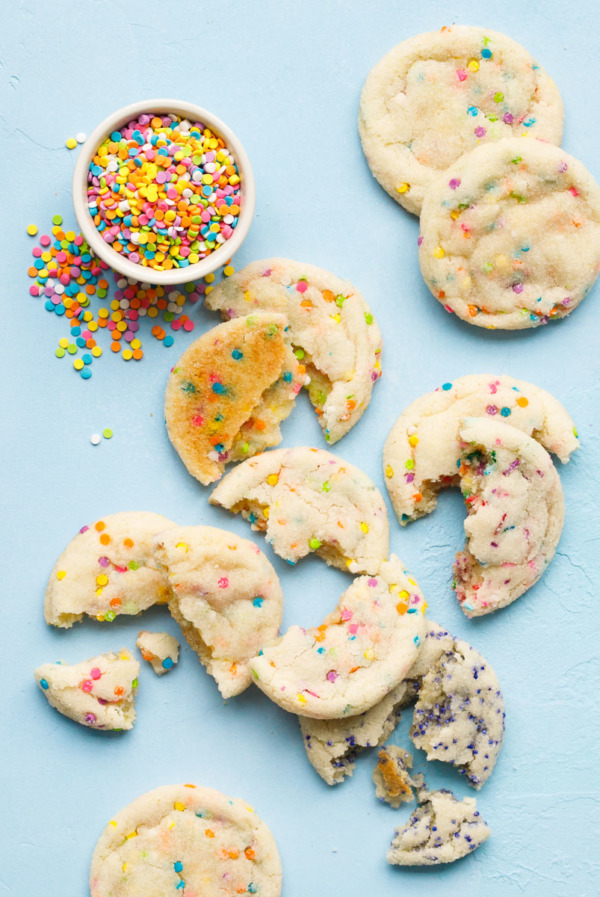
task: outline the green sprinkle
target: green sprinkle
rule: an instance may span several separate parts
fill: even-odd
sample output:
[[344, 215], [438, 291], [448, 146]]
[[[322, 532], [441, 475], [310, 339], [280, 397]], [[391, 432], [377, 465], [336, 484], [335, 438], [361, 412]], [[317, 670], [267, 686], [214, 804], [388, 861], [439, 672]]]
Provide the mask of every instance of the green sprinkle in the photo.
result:
[[57, 226], [61, 225], [63, 223], [63, 219], [61, 215], [57, 214], [55, 215], [54, 215], [52, 219], [52, 223]]
[[305, 357], [305, 353], [303, 349], [299, 348], [298, 348], [294, 350], [294, 354], [297, 359], [301, 360]]
[[321, 541], [314, 537], [309, 540], [309, 546], [312, 550], [316, 550], [321, 547]]
[[369, 325], [373, 323], [373, 316], [371, 313], [367, 312], [364, 315], [366, 323]]
[[322, 486], [322, 491], [325, 492], [329, 492], [331, 487], [329, 481], [325, 481]]
[[112, 429], [108, 428], [104, 428], [106, 429], [103, 429], [102, 434], [105, 439], [109, 439], [113, 437], [113, 433]]

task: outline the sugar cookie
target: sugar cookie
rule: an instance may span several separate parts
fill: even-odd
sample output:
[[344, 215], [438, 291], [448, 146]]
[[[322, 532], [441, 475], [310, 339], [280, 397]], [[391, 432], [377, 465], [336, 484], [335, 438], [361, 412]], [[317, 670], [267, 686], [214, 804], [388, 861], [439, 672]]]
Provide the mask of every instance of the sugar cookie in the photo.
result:
[[580, 444], [572, 420], [563, 406], [548, 392], [533, 384], [504, 375], [481, 374], [460, 377], [417, 399], [403, 411], [391, 430], [384, 447], [383, 460], [385, 481], [399, 522], [404, 525], [431, 512], [436, 506], [438, 492], [442, 487], [459, 484], [458, 467], [461, 452], [458, 432], [462, 418], [481, 416], [504, 420], [535, 439], [565, 463]]
[[290, 346], [287, 319], [282, 314], [256, 313], [219, 325], [204, 334], [185, 351], [171, 371], [165, 395], [165, 417], [169, 438], [190, 473], [205, 486], [221, 477], [227, 462], [245, 459], [281, 441], [280, 424], [291, 412], [295, 399], [305, 380]]
[[427, 286], [446, 310], [475, 326], [510, 330], [534, 327], [567, 316], [589, 292], [600, 271], [600, 188], [583, 164], [557, 147], [538, 140], [515, 138], [482, 145], [456, 161], [431, 184], [422, 208], [418, 258]]
[[428, 760], [438, 760], [453, 765], [475, 789], [479, 790], [492, 773], [502, 745], [504, 734], [504, 699], [494, 670], [482, 655], [462, 639], [443, 638], [436, 643], [445, 649], [436, 659], [421, 679], [410, 735], [415, 747], [425, 750]]
[[91, 862], [90, 879], [91, 897], [172, 897], [180, 892], [193, 897], [237, 897], [241, 894], [254, 894], [258, 897], [279, 897], [281, 890], [281, 865], [275, 841], [270, 831], [250, 806], [240, 799], [231, 799], [215, 790], [187, 784], [160, 787], [141, 796], [115, 815], [98, 840]]
[[389, 551], [389, 527], [384, 500], [372, 481], [361, 470], [323, 449], [300, 447], [270, 451], [245, 462], [229, 473], [210, 495], [210, 502], [243, 515], [255, 530], [264, 531], [275, 552], [292, 564], [313, 551], [329, 564], [354, 573], [376, 573]]
[[165, 632], [152, 632], [144, 630], [139, 633], [135, 645], [140, 649], [143, 659], [150, 663], [156, 675], [163, 675], [173, 668], [178, 662], [179, 644], [176, 638]]
[[290, 712], [319, 719], [329, 719], [355, 715], [374, 705], [403, 680], [418, 654], [426, 628], [424, 599], [415, 581], [409, 577], [398, 558], [393, 556], [381, 565], [379, 575], [358, 577], [341, 597], [337, 607], [320, 626], [305, 630], [293, 625], [273, 646], [266, 648], [248, 663], [255, 682], [277, 705]]
[[452, 25], [439, 31], [417, 35], [397, 45], [371, 71], [362, 90], [359, 117], [359, 130], [364, 152], [373, 175], [390, 195], [410, 212], [419, 214], [427, 189], [438, 173], [478, 144], [514, 136], [532, 135], [558, 145], [561, 141], [563, 125], [563, 105], [557, 86], [523, 47], [505, 35], [484, 28]]
[[139, 664], [125, 648], [118, 653], [103, 654], [74, 665], [63, 663], [49, 663], [41, 665], [34, 672], [35, 678], [51, 706], [74, 721], [88, 727], [103, 730], [123, 730], [132, 728], [135, 718], [134, 700], [138, 682]]
[[549, 455], [540, 444], [513, 427], [488, 418], [472, 418], [466, 420], [460, 432], [462, 451], [460, 481], [468, 512], [464, 525], [467, 538], [464, 551], [458, 553], [453, 568], [456, 594], [462, 609], [468, 618], [490, 613], [515, 601], [539, 579], [554, 556], [564, 523], [564, 501], [560, 480]]
[[418, 796], [419, 805], [405, 826], [397, 830], [387, 855], [387, 862], [392, 865], [409, 866], [435, 865], [453, 862], [471, 853], [487, 840], [491, 832], [477, 809], [476, 799], [472, 798], [457, 800], [450, 790], [428, 791], [423, 785]]
[[171, 525], [171, 521], [160, 515], [148, 512], [125, 512], [106, 516], [89, 525], [83, 526], [58, 559], [50, 576], [46, 591], [44, 612], [47, 624], [69, 629], [74, 623], [83, 619], [84, 614], [109, 623], [120, 614], [135, 615], [153, 605], [165, 603], [169, 596], [169, 586], [155, 565], [152, 554], [154, 535]]
[[277, 574], [266, 557], [255, 544], [228, 531], [206, 526], [173, 527], [158, 535], [154, 548], [156, 560], [165, 573], [173, 589], [168, 608], [181, 627], [186, 639], [217, 684], [223, 697], [228, 698], [238, 694], [250, 685], [251, 679], [247, 663], [263, 645], [267, 645], [277, 637], [283, 611], [283, 597]]
[[396, 809], [403, 803], [411, 802], [414, 798], [413, 793], [413, 780], [410, 773], [413, 765], [413, 757], [409, 752], [393, 744], [379, 750], [378, 755], [378, 762], [373, 771], [372, 777], [376, 788], [376, 797]]
[[345, 435], [359, 420], [369, 403], [374, 382], [381, 376], [381, 333], [370, 309], [360, 293], [351, 283], [317, 267], [287, 259], [274, 258], [252, 263], [221, 282], [205, 299], [205, 307], [221, 311], [225, 319], [247, 314], [254, 309], [284, 313], [289, 321], [291, 341], [310, 378], [308, 389], [310, 399], [316, 410], [326, 439], [331, 445]]

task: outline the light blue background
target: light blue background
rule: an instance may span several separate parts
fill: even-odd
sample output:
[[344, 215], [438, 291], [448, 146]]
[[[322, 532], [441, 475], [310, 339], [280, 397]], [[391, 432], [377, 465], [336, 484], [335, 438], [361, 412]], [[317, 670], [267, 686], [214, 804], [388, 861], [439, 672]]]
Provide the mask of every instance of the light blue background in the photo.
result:
[[[559, 84], [567, 110], [564, 145], [599, 177], [597, 2], [576, 2], [382, 2], [378, 0], [243, 2], [10, 2], [2, 0], [1, 59], [3, 388], [5, 407], [2, 626], [2, 788], [0, 896], [85, 897], [90, 854], [105, 823], [120, 807], [156, 785], [190, 780], [246, 798], [269, 824], [279, 844], [284, 870], [284, 897], [382, 897], [423, 895], [591, 897], [600, 889], [598, 876], [597, 561], [600, 538], [597, 507], [598, 435], [598, 287], [567, 320], [543, 329], [514, 334], [482, 332], [447, 315], [421, 281], [416, 252], [418, 221], [401, 210], [373, 181], [362, 154], [355, 125], [360, 89], [370, 68], [399, 40], [455, 22], [490, 26], [524, 43]], [[480, 622], [465, 620], [450, 590], [450, 564], [462, 541], [463, 508], [458, 494], [445, 494], [435, 514], [402, 531], [392, 524], [392, 546], [420, 581], [434, 618], [478, 647], [496, 668], [507, 700], [507, 735], [497, 769], [478, 799], [494, 835], [478, 853], [450, 867], [416, 872], [387, 867], [387, 843], [408, 812], [378, 805], [370, 779], [374, 756], [362, 755], [354, 778], [331, 790], [308, 765], [296, 722], [254, 689], [225, 705], [192, 652], [185, 646], [178, 669], [160, 680], [143, 664], [134, 731], [108, 736], [79, 727], [50, 708], [32, 681], [35, 665], [60, 658], [70, 662], [133, 643], [140, 627], [178, 631], [165, 609], [109, 626], [85, 622], [66, 632], [47, 628], [41, 615], [45, 584], [54, 561], [81, 525], [112, 512], [147, 508], [186, 524], [215, 523], [252, 538], [244, 522], [208, 507], [207, 491], [189, 477], [166, 439], [161, 402], [168, 370], [185, 346], [218, 318], [196, 307], [194, 334], [178, 334], [170, 351], [146, 334], [144, 362], [125, 364], [107, 350], [86, 383], [52, 353], [68, 327], [28, 294], [27, 268], [33, 243], [24, 232], [32, 220], [45, 232], [56, 211], [73, 227], [70, 180], [76, 155], [64, 149], [65, 138], [92, 128], [111, 111], [136, 99], [171, 95], [209, 107], [233, 127], [246, 144], [257, 178], [257, 217], [235, 266], [270, 255], [288, 256], [326, 267], [354, 281], [368, 299], [385, 335], [384, 374], [363, 421], [334, 449], [372, 476], [383, 490], [380, 450], [398, 412], [421, 393], [462, 374], [487, 371], [533, 380], [564, 402], [578, 424], [583, 448], [561, 472], [567, 507], [565, 529], [555, 560], [540, 583], [512, 607]], [[285, 623], [318, 624], [350, 580], [312, 558], [293, 570], [274, 558], [285, 591]], [[324, 443], [305, 396], [284, 427], [284, 445]], [[471, 794], [461, 778], [439, 764], [427, 764], [427, 782]], [[88, 437], [108, 425], [115, 438], [94, 448]], [[395, 736], [407, 747], [408, 713]]]

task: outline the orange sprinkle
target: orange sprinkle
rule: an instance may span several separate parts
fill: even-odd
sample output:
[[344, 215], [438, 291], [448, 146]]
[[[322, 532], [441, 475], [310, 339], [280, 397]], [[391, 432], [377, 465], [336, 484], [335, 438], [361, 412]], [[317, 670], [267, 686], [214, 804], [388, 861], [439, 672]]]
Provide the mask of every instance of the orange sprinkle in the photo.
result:
[[103, 533], [100, 537], [100, 541], [102, 545], [107, 545], [109, 544], [111, 540], [109, 535], [105, 533]]

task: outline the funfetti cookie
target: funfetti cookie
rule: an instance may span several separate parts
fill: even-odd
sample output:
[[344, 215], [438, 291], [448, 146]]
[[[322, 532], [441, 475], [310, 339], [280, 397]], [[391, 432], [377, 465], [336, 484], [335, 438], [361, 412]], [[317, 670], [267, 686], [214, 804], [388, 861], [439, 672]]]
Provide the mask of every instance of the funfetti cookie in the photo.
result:
[[[479, 790], [492, 773], [502, 746], [505, 723], [504, 700], [496, 674], [490, 664], [478, 651], [461, 639], [428, 639], [432, 663], [420, 678], [410, 737], [416, 747], [425, 751], [429, 760], [438, 760], [452, 765], [464, 776], [470, 785]], [[437, 647], [446, 649], [440, 653]]]
[[363, 148], [372, 173], [392, 198], [411, 212], [419, 214], [427, 189], [438, 173], [453, 163], [464, 153], [481, 144], [507, 137], [529, 135], [560, 145], [563, 126], [563, 105], [557, 86], [523, 47], [505, 35], [484, 28], [455, 25], [404, 40], [388, 53], [371, 71], [362, 91], [358, 124]]
[[419, 805], [405, 826], [397, 830], [387, 855], [387, 862], [392, 865], [409, 866], [427, 866], [453, 862], [471, 853], [484, 843], [492, 833], [477, 809], [475, 798], [456, 799], [452, 792], [446, 789], [429, 791], [423, 786], [419, 792], [418, 799]]
[[292, 626], [284, 636], [249, 662], [254, 682], [270, 699], [289, 712], [319, 719], [329, 719], [357, 715], [377, 703], [403, 680], [419, 653], [425, 632], [425, 601], [415, 581], [407, 574], [398, 558], [393, 556], [381, 565], [379, 575], [358, 577], [341, 597], [337, 607], [320, 626], [308, 629]]
[[251, 678], [247, 663], [263, 645], [267, 645], [277, 637], [283, 611], [283, 597], [277, 574], [266, 557], [255, 544], [228, 531], [206, 526], [171, 527], [157, 537], [154, 550], [156, 559], [169, 581], [172, 592], [169, 604], [170, 611], [181, 627], [186, 639], [217, 684], [223, 697], [228, 698], [238, 694], [250, 685]]
[[418, 258], [426, 285], [447, 311], [476, 326], [508, 330], [529, 328], [568, 316], [591, 290], [600, 269], [600, 188], [583, 164], [557, 147], [538, 140], [514, 138], [480, 146], [456, 161], [431, 184], [422, 208]]
[[404, 410], [392, 428], [385, 444], [383, 458], [385, 482], [399, 522], [404, 525], [431, 512], [437, 504], [437, 495], [442, 487], [459, 484], [458, 466], [461, 454], [459, 430], [462, 419], [466, 417], [484, 417], [505, 422], [531, 436], [566, 463], [579, 444], [573, 421], [563, 406], [547, 391], [530, 383], [504, 375], [481, 374], [459, 377], [418, 398]]
[[98, 840], [92, 859], [89, 882], [91, 897], [168, 897], [180, 894], [192, 897], [237, 897], [241, 894], [259, 897], [279, 897], [281, 890], [281, 865], [275, 841], [270, 831], [250, 806], [240, 799], [231, 799], [212, 789], [187, 784], [160, 787], [139, 797], [112, 818]]
[[353, 572], [376, 573], [389, 551], [389, 525], [384, 500], [372, 481], [355, 466], [324, 450], [306, 447], [269, 451], [240, 465], [229, 473], [210, 495], [210, 502], [242, 515], [249, 521], [253, 529], [264, 532], [274, 551], [292, 565], [312, 551], [335, 567]]
[[85, 726], [100, 730], [122, 730], [131, 729], [135, 720], [134, 699], [138, 684], [139, 664], [125, 648], [118, 653], [103, 654], [74, 665], [63, 663], [46, 663], [37, 668], [34, 673], [37, 682], [51, 706], [67, 717]]
[[466, 501], [468, 515], [464, 524], [466, 536], [465, 550], [457, 554], [454, 564], [454, 587], [462, 610], [469, 617], [490, 613], [515, 601], [539, 579], [554, 556], [564, 522], [564, 501], [560, 480], [549, 455], [541, 445], [515, 428], [494, 419], [468, 418], [460, 430], [461, 446], [460, 486]]
[[153, 605], [165, 603], [169, 596], [169, 585], [155, 564], [152, 552], [154, 535], [173, 524], [166, 517], [149, 512], [125, 512], [103, 517], [91, 524], [83, 526], [58, 559], [50, 576], [46, 590], [44, 610], [46, 623], [66, 629], [87, 615], [101, 621], [111, 622], [120, 614], [135, 615]]
[[273, 258], [252, 263], [220, 283], [205, 299], [205, 307], [221, 311], [226, 319], [248, 314], [254, 310], [284, 313], [289, 321], [291, 342], [310, 378], [308, 393], [317, 413], [326, 440], [332, 444], [346, 434], [359, 420], [369, 403], [373, 386], [381, 374], [382, 335], [372, 313], [359, 291], [348, 281], [320, 268], [288, 259]]
[[178, 663], [179, 644], [176, 638], [165, 632], [152, 632], [144, 630], [137, 635], [136, 646], [140, 649], [143, 659], [149, 663], [157, 675], [163, 675], [173, 668]]
[[245, 459], [281, 441], [280, 424], [291, 412], [296, 396], [307, 378], [292, 351], [287, 318], [282, 314], [259, 312], [221, 324], [204, 334], [185, 351], [171, 371], [165, 395], [165, 418], [169, 438], [190, 473], [205, 486], [220, 478], [227, 462]]

